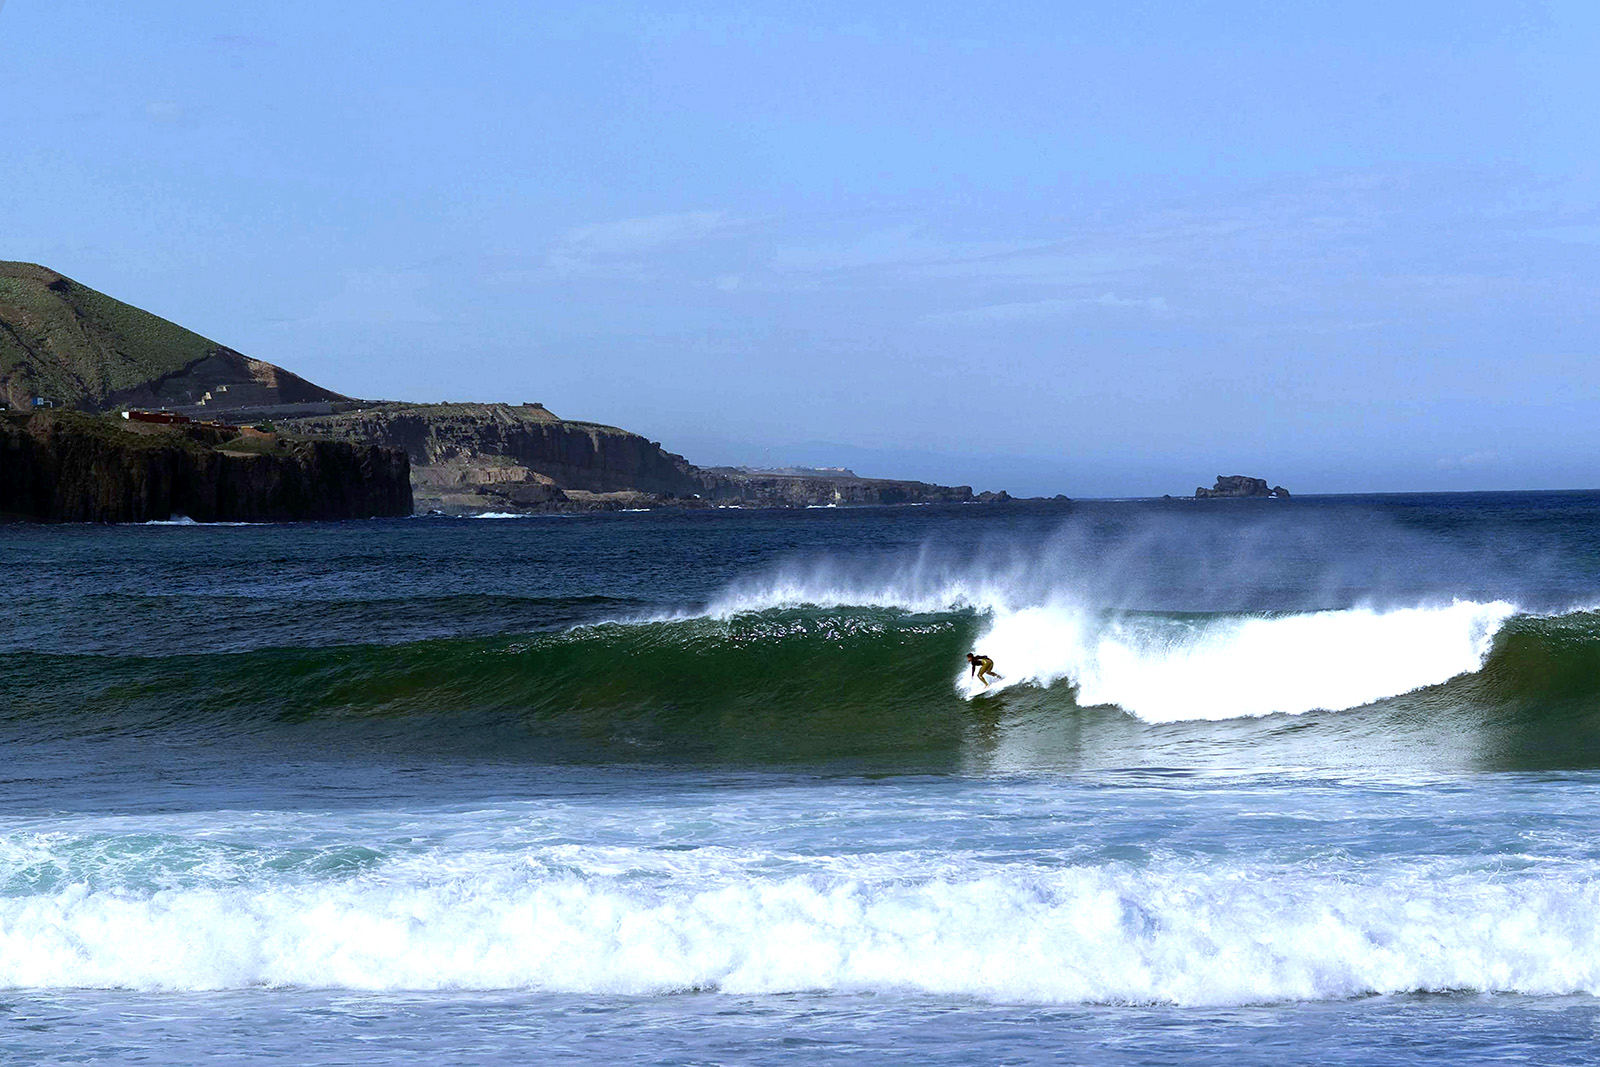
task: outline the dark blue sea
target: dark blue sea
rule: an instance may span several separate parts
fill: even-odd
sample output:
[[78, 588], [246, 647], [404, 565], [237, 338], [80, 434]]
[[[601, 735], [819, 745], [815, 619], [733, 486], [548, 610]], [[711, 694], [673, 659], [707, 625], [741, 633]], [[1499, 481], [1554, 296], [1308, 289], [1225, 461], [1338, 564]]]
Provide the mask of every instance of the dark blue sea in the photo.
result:
[[[695, 512], [290, 525], [0, 526], [0, 1061], [19, 1063], [1167, 1064], [1566, 1064], [1600, 1059], [1600, 492]], [[1002, 678], [987, 690], [966, 674], [967, 651], [991, 655]]]

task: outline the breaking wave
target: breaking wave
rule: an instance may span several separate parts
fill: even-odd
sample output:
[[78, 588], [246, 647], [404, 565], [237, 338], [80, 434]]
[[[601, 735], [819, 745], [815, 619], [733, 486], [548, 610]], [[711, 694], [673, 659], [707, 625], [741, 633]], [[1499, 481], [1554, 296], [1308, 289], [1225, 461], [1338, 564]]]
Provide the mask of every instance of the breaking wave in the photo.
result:
[[[1462, 601], [1444, 606], [1261, 614], [1105, 613], [1055, 605], [1004, 609], [924, 603], [901, 606], [756, 606], [677, 619], [583, 625], [561, 632], [149, 657], [12, 653], [0, 660], [0, 688], [29, 695], [3, 715], [36, 737], [125, 730], [209, 737], [221, 726], [248, 732], [299, 731], [422, 750], [466, 747], [537, 759], [894, 760], [958, 760], [982, 722], [1112, 722], [1175, 727], [1316, 715], [1320, 720], [1422, 722], [1430, 729], [1516, 729], [1519, 766], [1586, 766], [1600, 759], [1600, 616], [1582, 611], [1553, 616], [1521, 614], [1510, 603]], [[962, 654], [974, 648], [994, 658], [1003, 681], [984, 692], [968, 677]]]
[[934, 581], [916, 567], [875, 588], [812, 577], [732, 590], [712, 603], [708, 613], [719, 619], [766, 611], [862, 606], [918, 613], [968, 612], [981, 622], [973, 639], [978, 651], [994, 659], [1002, 679], [987, 688], [962, 671], [955, 686], [967, 698], [1019, 686], [1049, 687], [1061, 681], [1073, 687], [1081, 704], [1116, 706], [1151, 723], [1347, 710], [1425, 688], [1481, 669], [1496, 636], [1519, 609], [1512, 602], [1457, 600], [1444, 605], [1244, 614], [1127, 612], [1092, 609], [1049, 593], [1034, 604], [1014, 573], [997, 577]]
[[10, 840], [0, 870], [29, 884], [0, 898], [0, 987], [210, 990], [266, 986], [378, 990], [503, 989], [642, 995], [691, 990], [743, 994], [801, 991], [915, 992], [1013, 1002], [1239, 1004], [1421, 991], [1499, 991], [1535, 994], [1600, 993], [1600, 870], [1485, 875], [1480, 863], [1445, 859], [1332, 869], [1170, 859], [1143, 865], [995, 866], [964, 852], [809, 858], [714, 846], [685, 852], [575, 845], [541, 846], [512, 853], [389, 853], [366, 847], [162, 858], [159, 845], [129, 841], [117, 856], [124, 866], [111, 889], [71, 878], [71, 849], [86, 844], [58, 834], [47, 841]]

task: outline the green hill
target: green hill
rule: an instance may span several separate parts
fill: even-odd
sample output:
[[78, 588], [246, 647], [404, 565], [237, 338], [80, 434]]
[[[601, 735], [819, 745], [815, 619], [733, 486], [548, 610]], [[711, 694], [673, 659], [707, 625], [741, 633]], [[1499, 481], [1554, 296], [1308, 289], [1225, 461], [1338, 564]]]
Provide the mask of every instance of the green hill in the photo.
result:
[[104, 411], [118, 406], [177, 406], [228, 401], [227, 406], [348, 400], [269, 363], [253, 359], [148, 312], [112, 298], [39, 265], [0, 260], [0, 398], [15, 408], [30, 407], [37, 396], [62, 407]]

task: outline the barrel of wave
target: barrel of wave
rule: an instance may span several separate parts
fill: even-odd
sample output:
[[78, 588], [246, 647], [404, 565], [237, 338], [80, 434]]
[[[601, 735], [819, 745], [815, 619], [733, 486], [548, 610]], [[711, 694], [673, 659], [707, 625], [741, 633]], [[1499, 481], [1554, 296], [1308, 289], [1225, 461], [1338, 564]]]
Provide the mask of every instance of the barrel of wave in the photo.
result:
[[965, 670], [955, 683], [965, 699], [1023, 684], [1045, 687], [1062, 681], [1076, 686], [1080, 705], [1114, 705], [1148, 722], [1211, 720], [1352, 709], [1480, 670], [1497, 634], [1518, 609], [1508, 602], [1456, 601], [1448, 605], [1390, 609], [1356, 608], [1284, 615], [1226, 615], [1197, 618], [1153, 615], [1096, 615], [1077, 608], [1050, 605], [994, 614], [974, 648], [993, 659], [1001, 680], [986, 688]]

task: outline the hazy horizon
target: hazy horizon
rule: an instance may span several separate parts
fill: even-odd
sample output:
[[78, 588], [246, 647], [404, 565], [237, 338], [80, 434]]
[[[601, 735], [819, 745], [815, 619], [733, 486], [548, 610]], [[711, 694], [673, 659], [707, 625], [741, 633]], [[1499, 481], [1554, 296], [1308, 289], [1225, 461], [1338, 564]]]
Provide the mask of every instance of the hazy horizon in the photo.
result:
[[1269, 3], [1020, 5], [990, 12], [959, 5], [811, 5], [804, 14], [717, 3], [550, 7], [287, 3], [243, 12], [182, 0], [145, 6], [15, 0], [0, 5], [11, 135], [0, 197], [0, 258], [34, 261], [343, 393], [406, 400], [540, 400], [560, 415], [626, 426], [701, 464], [800, 462], [1035, 494], [1134, 496], [1187, 493], [1221, 473], [1254, 473], [1298, 493], [1591, 487], [1600, 484], [1595, 316], [1600, 294], [1600, 118], [1593, 110], [1600, 9], [1574, 3], [1355, 5], [1291, 11]]

